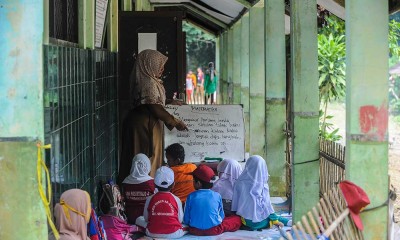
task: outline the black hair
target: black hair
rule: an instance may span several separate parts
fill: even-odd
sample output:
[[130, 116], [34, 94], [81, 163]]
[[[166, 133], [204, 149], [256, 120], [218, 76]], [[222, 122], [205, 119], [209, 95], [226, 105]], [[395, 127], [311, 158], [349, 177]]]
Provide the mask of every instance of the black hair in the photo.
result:
[[202, 186], [201, 189], [211, 189], [213, 187], [213, 183], [207, 182], [204, 181], [193, 175], [194, 181], [196, 182], [200, 182]]
[[173, 187], [174, 183], [173, 183], [168, 187], [167, 188], [156, 185], [155, 185], [159, 192], [167, 192], [171, 191], [172, 187]]
[[110, 213], [111, 209], [111, 205], [110, 201], [106, 195], [105, 193], [100, 199], [99, 203], [99, 207], [101, 211], [103, 214], [107, 214]]
[[182, 164], [184, 161], [185, 157], [185, 153], [184, 149], [182, 145], [178, 143], [174, 143], [174, 144], [169, 145], [165, 150], [166, 153], [170, 155], [170, 156], [176, 160], [177, 159], [179, 159], [179, 163]]

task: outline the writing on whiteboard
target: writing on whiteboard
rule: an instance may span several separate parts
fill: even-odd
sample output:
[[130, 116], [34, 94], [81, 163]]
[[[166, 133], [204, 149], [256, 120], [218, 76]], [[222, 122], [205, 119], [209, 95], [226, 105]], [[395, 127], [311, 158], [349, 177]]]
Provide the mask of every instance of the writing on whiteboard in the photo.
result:
[[180, 143], [185, 149], [185, 162], [198, 162], [204, 160], [205, 157], [217, 157], [228, 158], [240, 161], [244, 160], [244, 139], [245, 141], [243, 109], [241, 105], [185, 105], [181, 106], [173, 105], [167, 105], [166, 108], [171, 114], [185, 122], [190, 131], [178, 131], [174, 129], [171, 131], [165, 128], [165, 146], [175, 143]]

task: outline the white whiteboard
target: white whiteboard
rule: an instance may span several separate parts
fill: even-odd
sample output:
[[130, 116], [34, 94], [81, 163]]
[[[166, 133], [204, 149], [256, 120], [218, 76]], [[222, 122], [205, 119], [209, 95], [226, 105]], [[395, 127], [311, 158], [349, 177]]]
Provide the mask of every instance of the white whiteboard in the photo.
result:
[[174, 128], [171, 132], [165, 127], [164, 134], [164, 143], [166, 147], [174, 143], [179, 143], [185, 148], [185, 162], [200, 162], [206, 157], [216, 157], [227, 158], [243, 162], [245, 153], [245, 134], [243, 108], [241, 105], [184, 105], [180, 106], [176, 105], [167, 105], [166, 109], [177, 118], [181, 119], [188, 127], [190, 131], [178, 131]]

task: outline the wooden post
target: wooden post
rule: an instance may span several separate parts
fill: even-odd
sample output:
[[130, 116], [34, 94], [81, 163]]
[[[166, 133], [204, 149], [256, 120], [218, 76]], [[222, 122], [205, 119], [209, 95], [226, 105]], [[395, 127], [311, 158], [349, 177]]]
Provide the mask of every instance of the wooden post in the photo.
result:
[[233, 69], [234, 49], [234, 39], [233, 28], [232, 28], [228, 30], [228, 42], [227, 61], [227, 81], [226, 98], [226, 104], [232, 104], [233, 98], [232, 100], [233, 94], [233, 85], [232, 87], [233, 81]]
[[108, 49], [113, 52], [118, 52], [118, 1], [116, 0], [110, 0], [109, 4], [108, 13], [108, 32], [107, 30], [108, 36]]
[[367, 208], [380, 207], [371, 211], [363, 212], [361, 216], [364, 224], [365, 239], [387, 239], [387, 231], [388, 209], [386, 204], [382, 206], [388, 198], [388, 87], [388, 1], [362, 0], [346, 1], [346, 64], [347, 68], [346, 83], [346, 178], [354, 182], [365, 190], [372, 202]]
[[305, 0], [301, 1], [291, 1], [291, 32], [292, 92], [291, 111], [293, 136], [292, 141], [292, 187], [293, 219], [295, 223], [300, 220], [301, 216], [307, 213], [319, 199], [319, 102], [318, 76], [317, 27], [316, 0]]
[[95, 47], [95, 0], [79, 0], [78, 5], [78, 14], [79, 18], [78, 31], [78, 43], [80, 48], [86, 49], [86, 48], [90, 49], [94, 49]]

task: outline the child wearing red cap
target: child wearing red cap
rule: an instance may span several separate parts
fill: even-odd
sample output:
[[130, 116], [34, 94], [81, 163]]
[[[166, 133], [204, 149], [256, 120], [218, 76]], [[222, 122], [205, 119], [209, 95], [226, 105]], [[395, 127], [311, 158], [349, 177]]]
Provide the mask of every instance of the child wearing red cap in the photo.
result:
[[181, 201], [173, 194], [170, 191], [174, 184], [174, 172], [169, 168], [164, 166], [156, 170], [154, 182], [158, 191], [157, 193], [147, 198], [145, 205], [143, 216], [137, 218], [136, 225], [146, 228], [146, 235], [155, 238], [179, 238], [188, 232], [182, 227], [183, 213]]
[[239, 216], [233, 216], [225, 217], [223, 209], [222, 199], [220, 194], [211, 190], [213, 183], [216, 179], [216, 177], [212, 169], [205, 165], [199, 165], [193, 172], [192, 174], [194, 178], [194, 186], [197, 191], [193, 192], [187, 197], [184, 216], [184, 224], [189, 225], [189, 233], [193, 235], [206, 236], [218, 235], [228, 231], [233, 232], [238, 230], [241, 225], [241, 220]]

